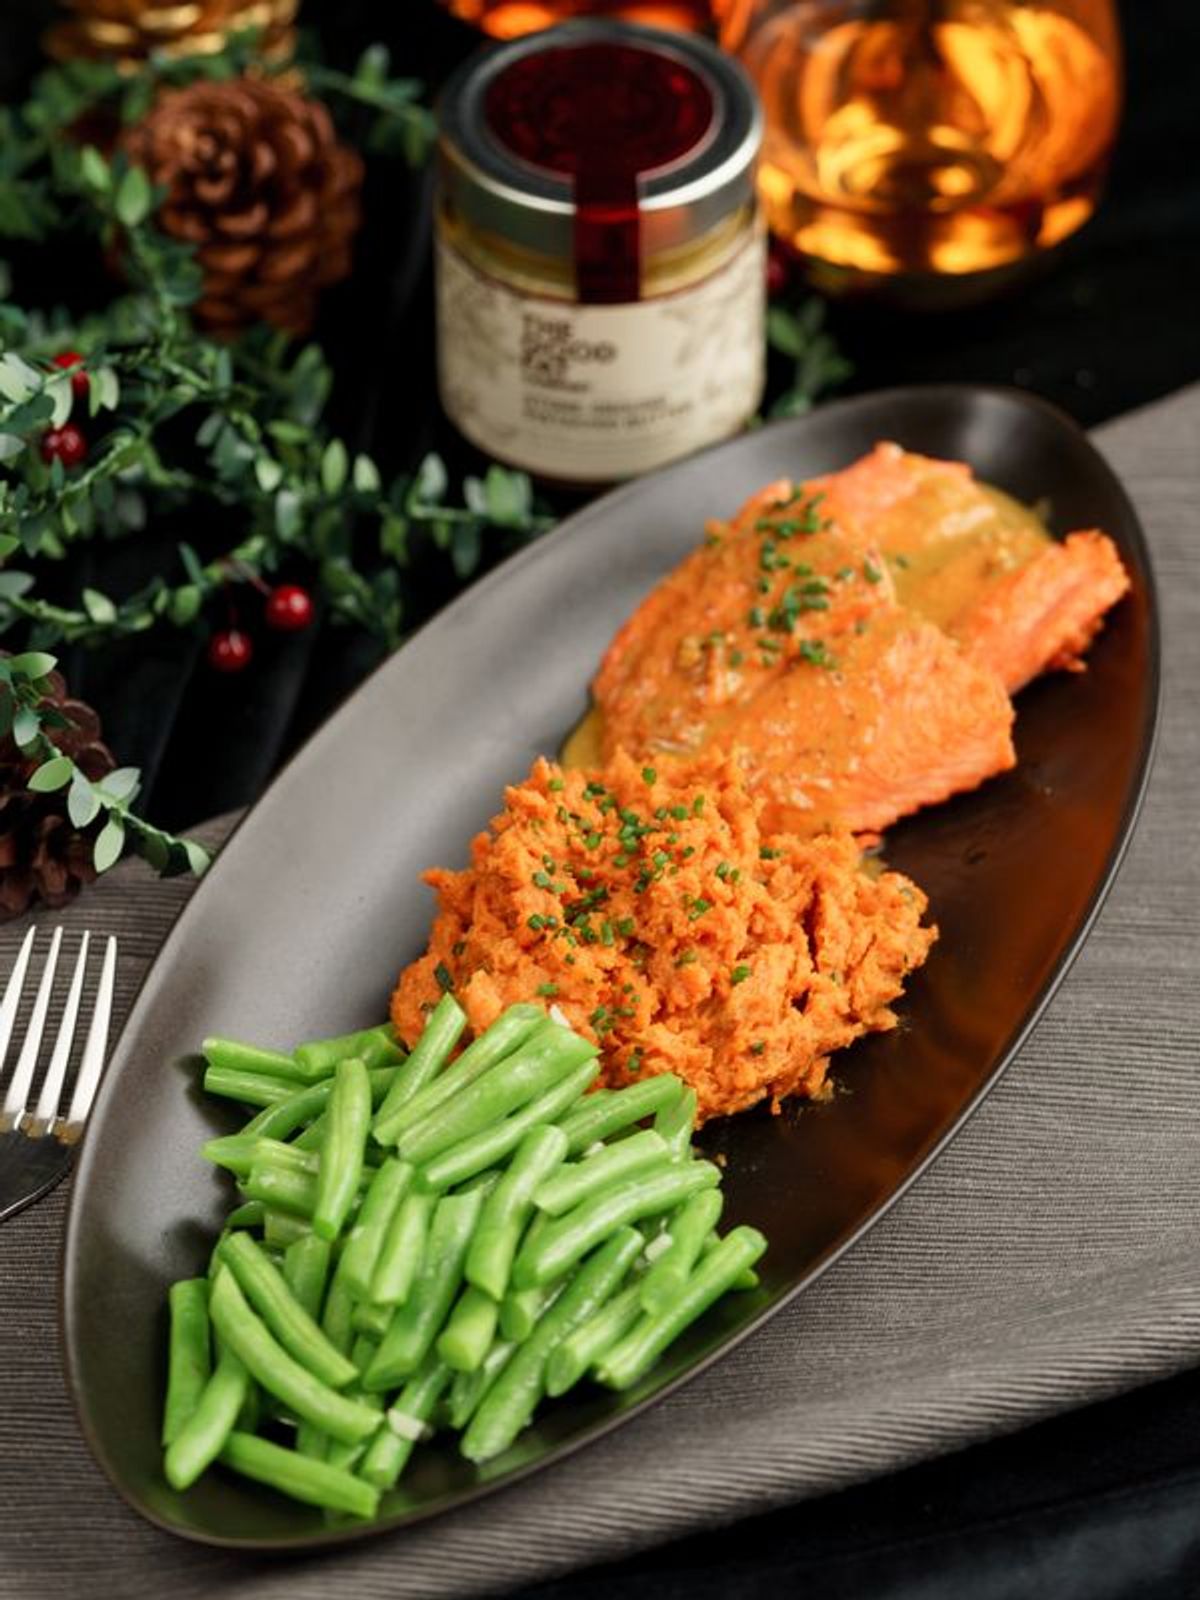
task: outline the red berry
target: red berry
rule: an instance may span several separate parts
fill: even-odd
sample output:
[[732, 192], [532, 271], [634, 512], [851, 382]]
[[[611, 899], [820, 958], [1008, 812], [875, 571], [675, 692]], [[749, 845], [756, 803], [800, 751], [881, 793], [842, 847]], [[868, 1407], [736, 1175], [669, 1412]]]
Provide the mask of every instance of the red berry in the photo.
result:
[[40, 452], [44, 461], [49, 464], [57, 459], [68, 469], [83, 461], [87, 454], [87, 441], [81, 429], [69, 423], [59, 428], [49, 430], [43, 435], [40, 445]]
[[53, 358], [52, 365], [63, 370], [79, 369], [72, 371], [71, 385], [73, 394], [76, 399], [83, 399], [87, 397], [90, 386], [89, 379], [83, 366], [84, 357], [78, 352], [70, 350], [59, 353]]
[[208, 663], [213, 670], [227, 674], [239, 673], [249, 666], [253, 656], [253, 645], [249, 636], [235, 626], [213, 635], [208, 646]]
[[273, 589], [267, 597], [265, 608], [265, 619], [268, 626], [277, 631], [285, 632], [302, 631], [311, 624], [313, 617], [313, 601], [307, 590], [298, 585], [284, 584]]
[[768, 248], [766, 268], [767, 290], [769, 297], [775, 298], [785, 291], [790, 282], [792, 271], [791, 261], [784, 248], [772, 239]]

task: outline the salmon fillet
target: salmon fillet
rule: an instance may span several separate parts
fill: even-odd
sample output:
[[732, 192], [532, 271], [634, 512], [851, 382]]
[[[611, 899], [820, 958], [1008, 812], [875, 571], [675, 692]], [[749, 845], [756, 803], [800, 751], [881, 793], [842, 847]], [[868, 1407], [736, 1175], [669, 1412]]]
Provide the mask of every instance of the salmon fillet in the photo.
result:
[[893, 444], [883, 444], [845, 470], [820, 481], [832, 512], [863, 527], [892, 564], [900, 601], [959, 640], [972, 657], [998, 674], [1011, 694], [1044, 671], [1060, 668], [1079, 670], [1082, 656], [1110, 608], [1128, 591], [1129, 581], [1113, 541], [1097, 530], [1073, 533], [1061, 542], [1052, 541], [1024, 509], [997, 491], [977, 483], [967, 466], [905, 452]]
[[828, 506], [809, 490], [774, 484], [747, 504], [730, 525], [712, 524], [706, 542], [669, 575], [617, 633], [592, 687], [602, 718], [603, 755], [609, 760], [620, 747], [641, 758], [738, 747], [752, 792], [767, 806], [771, 824], [813, 833], [829, 825], [875, 831], [920, 805], [939, 801], [1014, 765], [1011, 704], [995, 674], [971, 660], [942, 630], [900, 605], [889, 567], [852, 512]]
[[705, 542], [660, 583], [614, 637], [593, 683], [604, 754], [692, 756], [709, 747], [740, 748], [750, 784], [775, 825], [812, 831], [831, 824], [873, 832], [915, 809], [971, 788], [1014, 765], [1010, 695], [1044, 670], [1080, 666], [1082, 653], [1129, 582], [1113, 542], [1096, 530], [1053, 541], [1032, 512], [975, 479], [967, 465], [920, 456], [886, 443], [843, 470], [800, 486], [781, 479], [754, 495], [729, 524], [711, 523]]

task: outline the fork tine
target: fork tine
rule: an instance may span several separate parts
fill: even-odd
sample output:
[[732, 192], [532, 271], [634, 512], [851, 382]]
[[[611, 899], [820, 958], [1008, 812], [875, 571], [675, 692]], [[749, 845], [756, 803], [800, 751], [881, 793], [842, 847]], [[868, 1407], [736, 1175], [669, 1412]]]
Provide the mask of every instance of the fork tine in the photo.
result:
[[41, 1133], [46, 1131], [56, 1117], [73, 1041], [88, 956], [90, 933], [85, 931], [82, 937], [66, 1003], [51, 1059], [34, 1114], [32, 1132]]
[[62, 939], [62, 925], [55, 928], [50, 949], [42, 974], [26, 1034], [10, 1086], [0, 1116], [0, 1122], [9, 1127], [15, 1125], [25, 1111], [26, 1103], [37, 1062]]
[[31, 927], [24, 940], [6, 986], [3, 998], [0, 1002], [0, 1073], [2, 1073], [19, 1005], [25, 977], [36, 934], [36, 927]]
[[108, 936], [95, 1005], [66, 1122], [67, 1131], [78, 1133], [90, 1111], [103, 1071], [114, 992], [117, 943], [115, 936]]

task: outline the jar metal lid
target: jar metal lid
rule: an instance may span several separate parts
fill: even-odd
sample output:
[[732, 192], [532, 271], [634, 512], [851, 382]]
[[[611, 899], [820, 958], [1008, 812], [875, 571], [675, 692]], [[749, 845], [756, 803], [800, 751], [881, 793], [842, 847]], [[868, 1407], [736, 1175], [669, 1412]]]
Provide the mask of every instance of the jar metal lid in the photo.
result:
[[702, 131], [685, 150], [636, 174], [636, 209], [642, 259], [698, 241], [739, 208], [754, 204], [754, 166], [762, 136], [762, 115], [754, 89], [740, 64], [703, 39], [627, 23], [582, 19], [489, 48], [464, 64], [448, 82], [438, 105], [441, 184], [448, 204], [469, 224], [538, 254], [569, 263], [574, 259], [579, 215], [575, 183], [570, 173], [528, 160], [500, 136], [489, 113], [489, 97], [521, 64], [550, 53], [607, 45], [645, 53], [682, 68], [687, 76], [703, 85], [712, 106]]

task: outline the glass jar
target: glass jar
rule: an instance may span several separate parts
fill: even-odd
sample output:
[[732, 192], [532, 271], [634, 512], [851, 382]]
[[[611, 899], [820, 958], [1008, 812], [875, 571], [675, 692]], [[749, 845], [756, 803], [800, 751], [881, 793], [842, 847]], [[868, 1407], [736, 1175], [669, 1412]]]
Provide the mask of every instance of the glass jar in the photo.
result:
[[436, 253], [440, 393], [444, 409], [466, 437], [493, 456], [554, 481], [595, 485], [643, 472], [738, 431], [758, 407], [764, 379], [765, 245], [754, 189], [754, 164], [761, 133], [758, 104], [740, 66], [700, 39], [624, 25], [584, 21], [497, 47], [462, 68], [441, 100]]
[[767, 124], [759, 187], [772, 230], [812, 263], [817, 281], [829, 289], [881, 286], [891, 280], [997, 278], [1076, 231], [1095, 211], [1119, 117], [1122, 78], [1119, 34], [1112, 0], [717, 0], [721, 43], [744, 60], [762, 95]]

